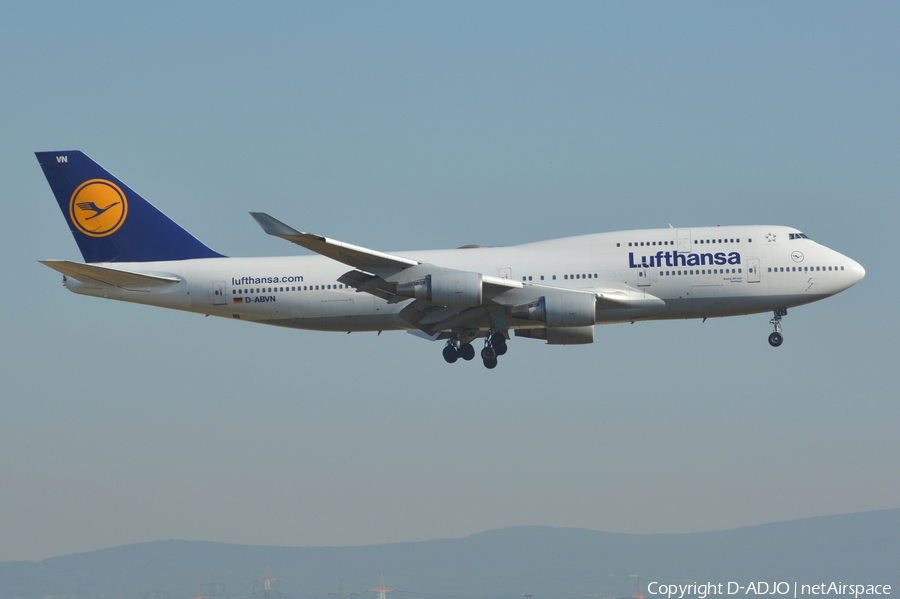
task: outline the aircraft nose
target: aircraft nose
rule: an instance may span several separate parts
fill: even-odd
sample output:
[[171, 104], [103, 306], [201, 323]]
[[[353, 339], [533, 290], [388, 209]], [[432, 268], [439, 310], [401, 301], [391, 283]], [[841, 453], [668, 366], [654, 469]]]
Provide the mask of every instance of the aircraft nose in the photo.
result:
[[850, 269], [852, 280], [852, 284], [856, 284], [864, 278], [866, 273], [864, 267], [857, 262], [853, 261]]
[[[850, 279], [847, 283], [847, 287], [852, 287], [861, 281], [866, 275], [866, 270], [860, 263], [855, 260], [850, 260], [850, 264], [847, 268], [850, 275]], [[847, 260], [847, 256], [843, 257]]]

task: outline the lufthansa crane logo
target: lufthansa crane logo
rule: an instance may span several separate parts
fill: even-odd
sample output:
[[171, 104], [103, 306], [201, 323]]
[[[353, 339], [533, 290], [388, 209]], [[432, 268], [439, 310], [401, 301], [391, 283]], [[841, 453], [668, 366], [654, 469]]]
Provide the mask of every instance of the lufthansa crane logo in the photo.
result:
[[128, 204], [126, 197], [122, 190], [112, 182], [100, 178], [83, 182], [73, 193], [69, 205], [69, 212], [72, 222], [82, 233], [94, 237], [103, 237], [114, 233], [124, 222], [127, 216]]

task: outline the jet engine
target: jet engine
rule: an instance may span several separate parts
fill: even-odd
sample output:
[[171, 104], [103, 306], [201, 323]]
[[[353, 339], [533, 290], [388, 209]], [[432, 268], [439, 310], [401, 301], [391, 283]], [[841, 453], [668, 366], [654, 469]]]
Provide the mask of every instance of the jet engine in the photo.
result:
[[537, 300], [524, 305], [514, 306], [511, 310], [511, 316], [514, 318], [544, 322], [551, 327], [580, 327], [593, 326], [596, 322], [596, 298], [594, 294], [582, 292], [571, 292], [569, 293], [560, 293], [541, 297]]
[[456, 271], [431, 273], [423, 278], [396, 285], [396, 294], [432, 302], [439, 305], [457, 307], [470, 307], [482, 305], [483, 295], [483, 278], [481, 274], [476, 272]]

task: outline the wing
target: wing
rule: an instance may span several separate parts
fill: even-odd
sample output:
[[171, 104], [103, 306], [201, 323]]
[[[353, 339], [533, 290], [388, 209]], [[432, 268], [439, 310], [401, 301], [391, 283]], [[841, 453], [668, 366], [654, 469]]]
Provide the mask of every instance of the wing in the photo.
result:
[[524, 284], [512, 280], [443, 267], [369, 249], [297, 230], [265, 213], [251, 212], [252, 216], [267, 234], [279, 237], [355, 268], [337, 279], [341, 283], [383, 299], [392, 304], [409, 302], [399, 313], [400, 317], [429, 334], [437, 330], [470, 324], [479, 319], [491, 326], [489, 313], [504, 307], [495, 298], [509, 291], [522, 289]]

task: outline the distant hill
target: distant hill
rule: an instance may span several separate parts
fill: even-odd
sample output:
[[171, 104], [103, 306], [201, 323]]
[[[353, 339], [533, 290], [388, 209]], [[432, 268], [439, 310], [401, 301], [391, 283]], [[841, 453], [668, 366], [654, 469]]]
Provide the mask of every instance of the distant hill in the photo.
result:
[[687, 534], [623, 534], [538, 526], [513, 527], [485, 532], [463, 538], [355, 547], [274, 547], [174, 540], [149, 542], [47, 559], [40, 562], [0, 562], [0, 599], [41, 599], [63, 597], [81, 591], [80, 598], [184, 599], [196, 594], [199, 585], [215, 580], [220, 585], [203, 587], [204, 593], [216, 590], [231, 598], [261, 596], [265, 564], [269, 564], [282, 597], [294, 599], [329, 599], [329, 593], [337, 594], [342, 580], [344, 592], [376, 598], [365, 590], [378, 587], [378, 573], [384, 571], [386, 586], [399, 590], [388, 599], [518, 599], [531, 594], [536, 599], [564, 599], [631, 596], [636, 590], [635, 574], [642, 576], [645, 595], [647, 583], [685, 581], [746, 584], [752, 581], [782, 581], [812, 584], [832, 582], [893, 584], [893, 593], [900, 593], [900, 509], [881, 511], [804, 519], [715, 532]]

